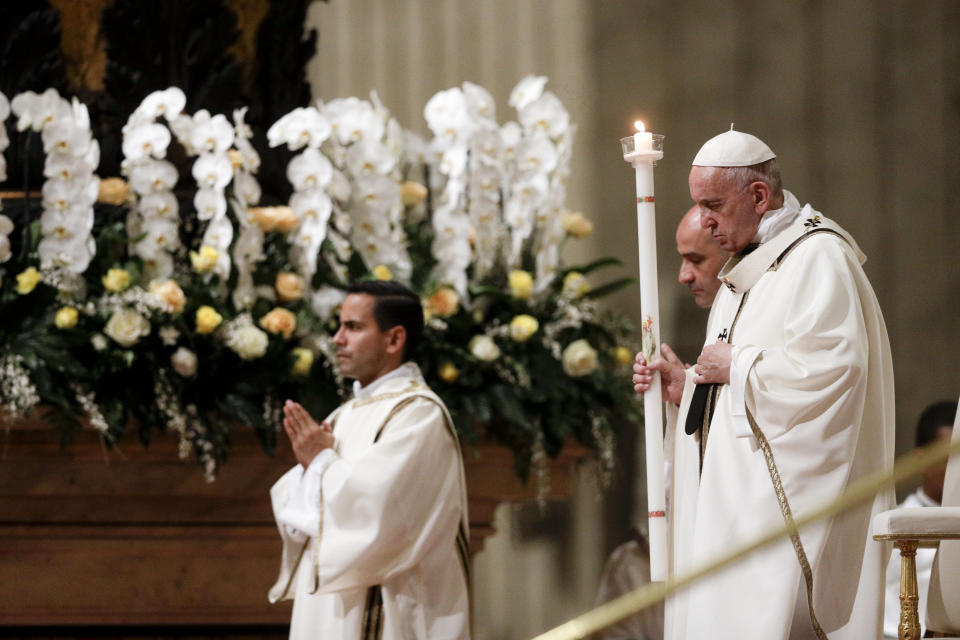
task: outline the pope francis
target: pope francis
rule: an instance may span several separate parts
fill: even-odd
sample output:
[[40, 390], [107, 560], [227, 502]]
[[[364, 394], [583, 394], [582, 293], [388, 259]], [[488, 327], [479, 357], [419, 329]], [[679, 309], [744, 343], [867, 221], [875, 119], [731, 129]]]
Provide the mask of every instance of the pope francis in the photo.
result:
[[418, 296], [397, 283], [373, 281], [352, 285], [342, 305], [339, 329], [334, 337], [341, 373], [354, 380], [354, 396], [318, 425], [299, 404], [288, 401], [284, 408], [284, 425], [299, 464], [288, 472], [270, 490], [274, 513], [283, 543], [280, 576], [268, 595], [271, 601], [294, 598], [290, 638], [469, 639], [468, 519], [464, 473], [457, 437], [445, 406], [425, 383], [418, 366], [410, 360], [423, 326], [423, 313]]
[[775, 154], [759, 138], [730, 129], [706, 142], [695, 157], [688, 184], [701, 221], [721, 247], [733, 254], [719, 274], [722, 285], [711, 313], [703, 350], [695, 366], [686, 370], [667, 345], [661, 358], [647, 364], [639, 353], [632, 378], [639, 393], [648, 389], [655, 370], [660, 372], [669, 417], [664, 459], [671, 460], [670, 571], [681, 575], [785, 523], [793, 534], [701, 581], [667, 602], [665, 636], [669, 639], [735, 638], [848, 640], [880, 637], [885, 549], [869, 537], [872, 514], [894, 507], [892, 487], [852, 510], [797, 531], [792, 521], [834, 497], [868, 474], [892, 467], [894, 430], [893, 374], [887, 333], [875, 295], [861, 267], [865, 259], [851, 236], [835, 223], [783, 190]]

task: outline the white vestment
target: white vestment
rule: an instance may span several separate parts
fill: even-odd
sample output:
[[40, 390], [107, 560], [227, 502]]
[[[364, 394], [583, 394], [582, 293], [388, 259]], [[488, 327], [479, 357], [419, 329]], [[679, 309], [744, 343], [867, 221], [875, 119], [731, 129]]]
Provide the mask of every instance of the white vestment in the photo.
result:
[[[665, 454], [672, 461], [670, 571], [680, 576], [741, 546], [831, 500], [867, 474], [892, 468], [894, 448], [893, 372], [887, 335], [877, 301], [861, 266], [864, 259], [850, 236], [808, 205], [801, 210], [790, 193], [773, 229], [753, 251], [733, 257], [719, 274], [723, 283], [710, 315], [705, 346], [725, 338], [733, 344], [730, 383], [718, 388], [701, 468], [699, 434], [688, 435], [684, 428], [695, 385], [689, 369], [681, 406], [668, 427]], [[880, 637], [885, 566], [889, 547], [871, 540], [871, 516], [894, 505], [892, 486], [861, 506], [802, 529], [794, 544], [790, 538], [764, 548], [682, 591], [667, 602], [666, 639], [762, 638], [766, 640], [827, 637], [838, 640]], [[815, 631], [814, 616], [823, 632]]]
[[299, 465], [288, 472], [271, 488], [271, 498], [283, 544], [280, 577], [268, 595], [271, 601], [294, 598], [290, 638], [297, 640], [310, 638], [469, 639], [467, 503], [463, 464], [452, 422], [441, 400], [426, 385], [416, 364], [408, 363], [367, 386], [375, 390], [347, 402], [327, 418], [336, 439], [335, 449], [318, 456], [306, 471]]

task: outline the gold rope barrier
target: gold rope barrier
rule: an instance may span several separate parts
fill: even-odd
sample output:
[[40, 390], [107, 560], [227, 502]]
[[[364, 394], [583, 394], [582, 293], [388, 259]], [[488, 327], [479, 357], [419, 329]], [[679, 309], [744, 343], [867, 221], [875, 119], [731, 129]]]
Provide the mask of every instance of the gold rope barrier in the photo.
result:
[[[727, 556], [677, 577], [639, 588], [583, 614], [534, 638], [533, 640], [578, 640], [607, 627], [646, 608], [664, 600], [675, 592], [706, 576], [715, 572], [760, 548], [790, 535], [791, 530], [785, 524], [775, 528], [764, 535], [732, 552]], [[918, 453], [912, 452], [899, 458], [891, 471], [874, 473], [864, 478], [839, 497], [802, 517], [796, 517], [795, 522], [797, 530], [822, 518], [834, 515], [872, 497], [882, 489], [916, 475], [960, 451], [960, 437], [955, 437], [951, 440], [929, 445]]]

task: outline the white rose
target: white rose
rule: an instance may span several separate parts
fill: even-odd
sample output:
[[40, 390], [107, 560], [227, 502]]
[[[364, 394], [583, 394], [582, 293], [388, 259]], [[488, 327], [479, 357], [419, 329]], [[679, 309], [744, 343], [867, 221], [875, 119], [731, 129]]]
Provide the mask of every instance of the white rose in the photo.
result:
[[183, 377], [188, 378], [195, 375], [197, 367], [197, 357], [194, 352], [184, 347], [180, 347], [171, 357], [171, 365], [176, 372]]
[[243, 360], [250, 360], [258, 358], [264, 355], [266, 351], [268, 343], [268, 337], [266, 333], [254, 326], [242, 326], [231, 332], [227, 340], [227, 346], [237, 353]]
[[500, 357], [501, 353], [499, 348], [491, 337], [486, 335], [477, 335], [472, 338], [469, 344], [469, 349], [472, 354], [479, 359], [485, 362], [490, 362], [494, 361]]
[[564, 350], [562, 356], [562, 363], [564, 372], [571, 377], [580, 377], [588, 375], [594, 372], [598, 367], [598, 355], [596, 350], [591, 347], [587, 340], [583, 339], [579, 339], [569, 344]]
[[114, 313], [108, 321], [103, 332], [123, 347], [131, 347], [142, 337], [148, 335], [151, 329], [149, 321], [137, 312], [129, 309], [124, 309]]

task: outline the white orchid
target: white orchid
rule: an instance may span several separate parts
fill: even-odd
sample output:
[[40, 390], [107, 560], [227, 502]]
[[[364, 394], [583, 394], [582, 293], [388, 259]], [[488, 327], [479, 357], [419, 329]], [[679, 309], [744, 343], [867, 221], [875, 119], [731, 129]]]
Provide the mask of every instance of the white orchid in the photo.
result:
[[525, 108], [527, 105], [536, 100], [541, 96], [548, 79], [544, 76], [528, 75], [517, 84], [511, 92], [508, 101], [509, 105], [519, 111]]
[[139, 211], [144, 215], [163, 217], [169, 218], [176, 221], [179, 217], [179, 204], [173, 193], [169, 191], [160, 191], [158, 192], [148, 193], [141, 198], [139, 204]]
[[192, 174], [198, 185], [202, 188], [214, 189], [222, 191], [231, 181], [233, 174], [233, 167], [227, 154], [202, 153], [192, 167]]
[[267, 135], [269, 146], [274, 147], [286, 143], [290, 150], [297, 150], [306, 147], [316, 149], [329, 137], [332, 131], [332, 126], [330, 120], [313, 107], [297, 108], [282, 117], [269, 128]]
[[178, 173], [173, 164], [165, 160], [158, 160], [148, 159], [129, 167], [127, 177], [132, 188], [137, 194], [142, 195], [171, 191], [178, 181]]
[[63, 210], [53, 209], [46, 209], [41, 216], [41, 233], [45, 236], [55, 237], [59, 239], [70, 237], [87, 236], [93, 227], [93, 216], [84, 215], [87, 208], [82, 206], [64, 208]]
[[424, 116], [430, 129], [438, 139], [449, 143], [459, 138], [465, 137], [467, 131], [470, 127], [471, 120], [467, 100], [462, 90], [458, 86], [435, 94], [427, 103], [424, 110]]
[[77, 125], [70, 117], [64, 117], [51, 122], [41, 131], [45, 154], [59, 153], [75, 157], [85, 155], [91, 144], [97, 144], [92, 139], [89, 129]]
[[64, 181], [71, 182], [79, 178], [86, 179], [95, 171], [99, 161], [99, 147], [93, 140], [94, 144], [89, 145], [87, 154], [79, 157], [62, 153], [55, 153], [48, 156], [44, 168], [44, 176], [49, 179], [55, 178]]
[[14, 228], [14, 224], [10, 218], [0, 213], [0, 263], [4, 263], [10, 259], [12, 255], [10, 249], [9, 234], [13, 232]]
[[553, 138], [557, 138], [566, 133], [570, 125], [569, 114], [557, 96], [551, 92], [546, 92], [538, 98], [521, 109], [518, 115], [521, 126], [528, 131], [540, 130], [545, 132]]
[[180, 245], [178, 221], [167, 218], [153, 217], [143, 221], [142, 233], [146, 234], [143, 240], [137, 245], [142, 257], [155, 257], [160, 250], [169, 251], [177, 249]]
[[234, 189], [237, 196], [246, 204], [255, 205], [260, 201], [262, 191], [259, 183], [251, 172], [243, 169], [236, 169], [234, 176]]
[[51, 88], [39, 95], [31, 91], [24, 92], [15, 96], [11, 104], [11, 109], [18, 117], [17, 130], [22, 131], [32, 129], [39, 132], [49, 123], [62, 118], [67, 118], [71, 116], [71, 108], [70, 103], [63, 99], [55, 89]]
[[46, 155], [44, 166], [45, 181], [42, 190], [43, 213], [41, 217], [41, 238], [38, 248], [41, 269], [46, 271], [62, 269], [78, 274], [86, 270], [95, 252], [96, 246], [91, 235], [93, 224], [93, 207], [99, 191], [99, 179], [94, 173], [99, 160], [99, 145], [92, 137], [88, 112], [85, 105], [74, 99], [72, 104], [60, 97], [56, 90], [50, 89], [40, 95], [28, 91], [15, 97], [11, 106], [20, 119], [18, 125], [23, 130], [30, 128], [40, 133]]
[[496, 109], [495, 101], [489, 91], [483, 87], [467, 81], [463, 83], [463, 91], [469, 113], [475, 121], [484, 121], [495, 127]]
[[291, 160], [287, 169], [287, 176], [296, 191], [301, 191], [307, 189], [324, 188], [330, 183], [333, 173], [333, 167], [329, 160], [318, 149], [308, 148]]
[[379, 140], [383, 137], [386, 119], [382, 112], [378, 112], [371, 103], [354, 97], [350, 97], [331, 101], [323, 106], [323, 111], [330, 120], [338, 141], [344, 145], [365, 140]]
[[243, 107], [234, 111], [234, 147], [240, 152], [243, 163], [243, 168], [249, 172], [254, 173], [259, 170], [261, 159], [259, 154], [249, 141], [253, 136], [252, 129], [245, 123], [245, 118], [247, 107]]
[[207, 117], [194, 118], [194, 125], [189, 132], [189, 147], [200, 153], [223, 154], [234, 144], [234, 127], [221, 113], [211, 117], [206, 113]]
[[156, 91], [148, 95], [141, 103], [136, 112], [151, 120], [161, 117], [171, 121], [182, 112], [186, 104], [186, 97], [182, 90], [176, 87], [171, 87], [167, 89]]
[[352, 194], [352, 188], [348, 179], [341, 171], [334, 169], [331, 176], [330, 182], [327, 186], [327, 192], [334, 198], [343, 203], [347, 202], [350, 198]]
[[193, 201], [197, 214], [198, 220], [205, 221], [225, 215], [227, 210], [227, 202], [222, 190], [211, 188], [206, 188], [200, 187], [196, 192]]
[[150, 157], [160, 159], [164, 159], [171, 140], [170, 130], [166, 126], [150, 122], [144, 122], [133, 127], [124, 135], [122, 149], [124, 157], [131, 161], [138, 161]]
[[96, 248], [95, 242], [92, 237], [82, 235], [72, 236], [64, 235], [63, 237], [51, 236], [42, 238], [37, 249], [42, 270], [48, 270], [62, 268], [77, 274], [82, 273], [87, 267], [95, 254]]
[[306, 220], [311, 219], [322, 220], [324, 227], [330, 216], [333, 209], [333, 204], [330, 198], [326, 193], [319, 189], [310, 189], [310, 190], [295, 192], [292, 196], [290, 202], [290, 207], [300, 220]]
[[343, 290], [328, 286], [325, 286], [314, 292], [310, 299], [312, 308], [318, 317], [322, 320], [326, 320], [331, 318], [336, 307], [342, 303], [346, 296]]
[[396, 167], [397, 157], [383, 144], [378, 141], [364, 140], [349, 147], [346, 156], [346, 164], [351, 174], [358, 177], [372, 174], [387, 175]]
[[0, 182], [5, 181], [7, 177], [6, 172], [6, 162], [3, 153], [9, 145], [9, 140], [4, 123], [9, 116], [10, 112], [10, 105], [6, 96], [0, 91]]

